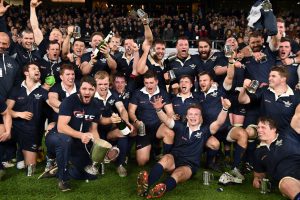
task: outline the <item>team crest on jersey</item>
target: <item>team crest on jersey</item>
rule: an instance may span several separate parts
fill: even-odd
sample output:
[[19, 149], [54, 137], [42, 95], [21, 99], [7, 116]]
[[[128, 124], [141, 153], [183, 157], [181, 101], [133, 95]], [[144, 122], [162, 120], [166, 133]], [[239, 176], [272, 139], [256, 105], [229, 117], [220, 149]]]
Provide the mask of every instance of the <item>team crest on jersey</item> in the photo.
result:
[[215, 92], [211, 93], [212, 98], [213, 97], [217, 97], [218, 93], [216, 90]]
[[199, 139], [200, 139], [203, 133], [201, 132], [196, 132], [195, 137]]
[[210, 59], [210, 60], [215, 61], [217, 58], [217, 56], [212, 56]]
[[35, 99], [39, 99], [43, 96], [41, 94], [34, 94]]
[[106, 58], [103, 58], [101, 59], [100, 60], [101, 63], [106, 63]]
[[196, 65], [194, 64], [190, 64], [192, 65], [188, 65], [193, 69], [195, 69]]
[[58, 66], [56, 69], [57, 73], [58, 72], [60, 71], [60, 67]]
[[116, 100], [112, 99], [107, 102], [111, 105], [113, 105], [115, 101]]
[[289, 107], [293, 104], [292, 103], [288, 101], [283, 101], [283, 102], [286, 108], [287, 107], [288, 108]]
[[275, 144], [277, 146], [282, 146], [282, 138], [281, 140], [277, 140]]
[[7, 63], [6, 66], [8, 68], [13, 68], [12, 64], [11, 63]]
[[128, 99], [130, 95], [129, 92], [127, 92], [121, 97], [124, 99]]

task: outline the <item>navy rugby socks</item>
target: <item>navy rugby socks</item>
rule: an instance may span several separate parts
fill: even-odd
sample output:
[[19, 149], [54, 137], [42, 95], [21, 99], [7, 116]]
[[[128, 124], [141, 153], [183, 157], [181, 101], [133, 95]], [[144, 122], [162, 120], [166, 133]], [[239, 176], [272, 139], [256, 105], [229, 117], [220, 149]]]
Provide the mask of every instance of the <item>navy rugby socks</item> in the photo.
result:
[[154, 183], [158, 181], [163, 174], [164, 170], [162, 165], [160, 163], [156, 163], [151, 170], [148, 178], [148, 185], [150, 186], [154, 184]]
[[176, 180], [172, 177], [171, 176], [167, 178], [164, 182], [166, 186], [166, 192], [173, 190], [175, 188], [177, 184]]

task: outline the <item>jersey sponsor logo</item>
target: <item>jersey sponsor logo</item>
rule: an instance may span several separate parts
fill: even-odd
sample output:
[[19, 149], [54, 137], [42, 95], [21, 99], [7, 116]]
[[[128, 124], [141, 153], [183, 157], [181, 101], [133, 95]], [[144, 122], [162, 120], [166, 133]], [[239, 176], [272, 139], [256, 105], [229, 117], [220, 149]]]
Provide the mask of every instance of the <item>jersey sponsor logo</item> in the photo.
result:
[[145, 101], [140, 101], [141, 105], [142, 104], [148, 103]]
[[26, 98], [22, 96], [17, 98], [18, 100], [22, 100]]
[[202, 132], [196, 132], [195, 137], [199, 139], [200, 139], [203, 134]]
[[179, 107], [181, 105], [179, 104], [173, 104], [173, 107]]
[[40, 68], [42, 69], [46, 69], [47, 67], [41, 65]]
[[283, 143], [282, 138], [281, 140], [277, 140], [275, 144], [277, 146], [282, 146], [282, 141]]
[[283, 101], [283, 102], [286, 108], [287, 107], [288, 108], [289, 107], [293, 104], [292, 103], [288, 101]]
[[95, 117], [94, 115], [87, 115], [82, 111], [74, 111], [73, 113], [76, 118], [82, 119], [83, 118], [88, 121], [92, 121]]
[[34, 94], [35, 99], [37, 99], [37, 100], [41, 98], [43, 96], [40, 94]]

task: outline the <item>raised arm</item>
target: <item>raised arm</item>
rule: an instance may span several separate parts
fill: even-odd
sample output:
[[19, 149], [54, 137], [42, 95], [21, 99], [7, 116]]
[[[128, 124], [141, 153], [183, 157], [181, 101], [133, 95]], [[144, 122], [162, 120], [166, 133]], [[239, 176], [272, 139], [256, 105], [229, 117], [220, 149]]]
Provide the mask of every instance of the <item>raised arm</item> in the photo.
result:
[[63, 42], [62, 49], [62, 58], [65, 60], [69, 59], [68, 58], [67, 56], [70, 51], [70, 40], [72, 36], [74, 30], [74, 26], [68, 26], [67, 31], [67, 35]]
[[225, 98], [221, 97], [222, 105], [223, 107], [218, 116], [216, 120], [216, 121], [213, 122], [210, 126], [210, 132], [213, 134], [215, 134], [224, 123], [227, 117], [228, 111], [229, 107], [230, 109], [231, 103], [228, 99], [223, 99]]
[[143, 43], [142, 47], [143, 51], [143, 53], [137, 64], [136, 70], [138, 74], [142, 75], [146, 73], [148, 70], [148, 66], [146, 64], [147, 59], [151, 46], [151, 44], [145, 40]]
[[4, 1], [5, 0], [0, 0], [0, 32], [4, 32], [8, 34], [9, 32], [8, 28], [7, 30], [7, 25], [5, 19], [5, 17], [4, 16], [7, 10], [10, 6], [10, 5], [5, 6], [3, 5]]
[[[172, 117], [170, 117], [164, 112], [162, 108], [165, 106], [165, 103], [163, 103], [163, 100], [161, 96], [157, 97], [154, 97], [153, 102], [151, 102], [156, 111], [157, 114], [160, 120], [168, 127], [172, 129], [174, 126], [175, 122]], [[171, 105], [170, 103], [169, 105]]]
[[30, 3], [30, 22], [34, 35], [34, 39], [36, 44], [39, 45], [43, 39], [43, 35], [41, 29], [39, 28], [39, 24], [38, 19], [36, 13], [36, 8], [43, 2], [36, 0], [31, 0]]

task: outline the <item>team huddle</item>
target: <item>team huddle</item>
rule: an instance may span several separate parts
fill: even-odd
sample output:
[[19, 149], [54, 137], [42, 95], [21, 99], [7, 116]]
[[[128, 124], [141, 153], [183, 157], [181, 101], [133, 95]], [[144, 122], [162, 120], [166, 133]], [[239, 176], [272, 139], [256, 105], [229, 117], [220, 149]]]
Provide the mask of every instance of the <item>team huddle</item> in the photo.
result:
[[[189, 40], [183, 35], [176, 40], [176, 53], [166, 56], [166, 42], [159, 39], [154, 39], [147, 18], [141, 18], [144, 28], [144, 40], [141, 47], [130, 37], [122, 39], [124, 50], [120, 52], [121, 39], [120, 35], [111, 35], [107, 38], [100, 32], [93, 33], [90, 38], [91, 47], [88, 52], [83, 39], [74, 39], [74, 26], [69, 26], [65, 38], [57, 28], [51, 31], [49, 38], [45, 37], [40, 29], [36, 9], [42, 3], [35, 0], [30, 1], [30, 29], [23, 30], [20, 42], [13, 42], [6, 25], [5, 13], [9, 7], [0, 2], [0, 53], [2, 57], [0, 61], [0, 113], [0, 180], [5, 174], [3, 162], [8, 160], [12, 153], [17, 159], [19, 169], [26, 168], [28, 177], [34, 173], [43, 139], [47, 150], [45, 171], [38, 178], [53, 177], [58, 178], [58, 186], [61, 191], [71, 190], [69, 179], [91, 180], [97, 179], [98, 167], [90, 169], [98, 164], [92, 154], [96, 141], [105, 140], [109, 147], [105, 156], [101, 162], [112, 162], [116, 167], [117, 174], [121, 177], [126, 177], [128, 173], [127, 164], [134, 148], [136, 162], [140, 167], [155, 159], [159, 161], [148, 171], [141, 171], [137, 178], [137, 195], [149, 198], [158, 198], [175, 188], [177, 184], [189, 180], [203, 166], [212, 170], [219, 170], [220, 153], [231, 170], [222, 175], [221, 183], [226, 184], [231, 182], [242, 183], [245, 178], [240, 166], [245, 164], [254, 171], [253, 187], [260, 188], [264, 178], [270, 178], [283, 194], [291, 199], [300, 199], [300, 152], [297, 148], [300, 144], [300, 47], [285, 35], [284, 20], [277, 18], [278, 33], [265, 40], [263, 34], [258, 31], [249, 32], [249, 44], [241, 48], [234, 37], [227, 38], [223, 52], [212, 48], [211, 41], [207, 38], [200, 38], [197, 42], [199, 54], [189, 55]], [[165, 171], [170, 174], [163, 182], [156, 184]], [[201, 163], [202, 154], [206, 154], [205, 163]]]

